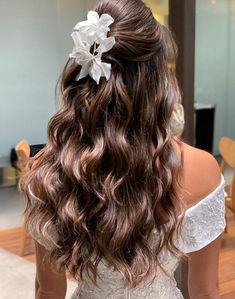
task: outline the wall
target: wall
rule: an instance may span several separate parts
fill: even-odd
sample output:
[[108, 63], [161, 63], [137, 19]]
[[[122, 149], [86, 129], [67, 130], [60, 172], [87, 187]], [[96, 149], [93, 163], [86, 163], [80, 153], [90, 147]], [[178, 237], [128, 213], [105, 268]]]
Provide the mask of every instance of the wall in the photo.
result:
[[84, 17], [87, 11], [95, 1], [71, 0], [36, 0], [38, 1], [30, 0], [1, 0], [0, 3], [0, 78], [0, 166], [4, 165], [9, 163], [9, 157], [10, 149], [16, 145], [21, 139], [26, 138], [32, 144], [45, 143], [47, 124], [55, 109], [54, 91], [57, 80], [62, 68], [65, 63], [72, 48], [71, 31], [75, 24]]
[[234, 116], [235, 108], [235, 88], [233, 83], [233, 79], [235, 75], [235, 58], [233, 53], [235, 53], [235, 0], [217, 0], [215, 5], [212, 5], [210, 1], [198, 0], [196, 2], [196, 62], [195, 85], [195, 101], [209, 104], [216, 104], [215, 138], [214, 143], [214, 153], [218, 155], [218, 146], [220, 138], [225, 135], [235, 139], [235, 120]]
[[169, 4], [169, 1], [167, 0], [144, 0], [145, 4], [151, 8], [156, 19], [161, 23], [165, 25], [168, 25]]
[[227, 124], [227, 135], [235, 139], [235, 80], [235, 27], [235, 0], [230, 0], [229, 3], [229, 37], [230, 35], [229, 44], [229, 53], [228, 51], [229, 58], [229, 62], [228, 69], [229, 67], [228, 76], [228, 105], [229, 109], [227, 109], [227, 116], [226, 116], [228, 121]]

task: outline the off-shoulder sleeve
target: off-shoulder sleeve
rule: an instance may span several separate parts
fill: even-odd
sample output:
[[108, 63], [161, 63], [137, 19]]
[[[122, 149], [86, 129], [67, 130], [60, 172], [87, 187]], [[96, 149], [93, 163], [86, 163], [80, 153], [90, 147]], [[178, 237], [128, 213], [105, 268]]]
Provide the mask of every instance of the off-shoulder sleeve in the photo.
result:
[[[41, 230], [44, 231], [45, 227], [50, 223], [48, 227], [48, 237], [44, 237], [44, 235], [43, 234], [39, 234], [36, 229], [37, 222], [37, 218], [30, 218], [29, 220], [28, 227], [27, 227], [29, 232], [33, 239], [48, 250], [52, 250], [55, 246], [57, 242], [58, 238], [58, 235], [54, 226], [52, 224], [51, 226], [50, 216], [46, 217], [45, 218], [41, 225]], [[31, 209], [35, 208], [39, 208], [46, 204], [45, 203], [37, 197], [35, 196], [31, 190], [30, 186], [29, 185], [29, 190], [31, 205]]]
[[182, 228], [180, 236], [177, 241], [177, 246], [182, 252], [187, 253], [194, 252], [199, 250], [207, 246], [221, 235], [224, 230], [226, 225], [225, 216], [225, 207], [224, 184], [224, 180], [222, 177], [222, 181], [219, 187], [212, 193], [196, 205], [191, 208], [187, 210], [182, 224]]

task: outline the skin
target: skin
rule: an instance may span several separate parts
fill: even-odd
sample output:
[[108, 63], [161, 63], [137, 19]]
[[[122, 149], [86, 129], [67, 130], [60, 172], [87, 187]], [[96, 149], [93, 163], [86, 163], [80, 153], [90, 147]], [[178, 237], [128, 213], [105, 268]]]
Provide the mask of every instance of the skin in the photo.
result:
[[[183, 185], [182, 194], [188, 208], [190, 208], [215, 190], [221, 184], [221, 173], [217, 162], [213, 156], [203, 151], [196, 149], [185, 144], [182, 144], [183, 158], [184, 167], [183, 168], [182, 187]], [[219, 299], [219, 281], [218, 277], [219, 261], [219, 256], [221, 244], [221, 236], [219, 238], [201, 250], [190, 254], [188, 260], [188, 268], [189, 272], [188, 279], [188, 284], [190, 299]]]
[[64, 299], [66, 294], [67, 287], [67, 283], [66, 279], [65, 272], [60, 273], [56, 272], [53, 268], [48, 262], [48, 253], [43, 246], [35, 242], [36, 252], [36, 264], [37, 272], [36, 270], [35, 293], [35, 299]]
[[[185, 202], [187, 208], [192, 207], [216, 189], [221, 184], [221, 176], [219, 167], [213, 156], [203, 151], [194, 148], [178, 140], [173, 141], [176, 151], [183, 153], [183, 166], [181, 178], [181, 188], [180, 193]], [[188, 284], [190, 299], [219, 299], [218, 278], [218, 269], [220, 246], [220, 236], [219, 238], [201, 250], [188, 255], [188, 267], [189, 269]], [[36, 242], [36, 259], [37, 265], [36, 288], [36, 299], [64, 299], [66, 292], [66, 282], [65, 273], [56, 273], [47, 261], [47, 251], [40, 245]]]

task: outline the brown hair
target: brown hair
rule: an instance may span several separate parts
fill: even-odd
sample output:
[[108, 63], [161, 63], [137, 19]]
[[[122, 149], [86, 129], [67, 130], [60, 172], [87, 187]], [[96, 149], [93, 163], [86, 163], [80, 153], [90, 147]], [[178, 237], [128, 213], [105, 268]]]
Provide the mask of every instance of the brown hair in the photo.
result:
[[[29, 219], [33, 219], [40, 234], [48, 238], [49, 227], [54, 227], [59, 237], [56, 245], [50, 253], [51, 258], [59, 268], [65, 267], [75, 279], [83, 279], [83, 273], [92, 273], [91, 280], [96, 283], [98, 265], [102, 258], [114, 269], [123, 273], [125, 285], [134, 287], [143, 280], [155, 274], [159, 253], [165, 245], [173, 254], [179, 254], [173, 243], [173, 234], [178, 226], [177, 208], [180, 202], [177, 192], [177, 180], [180, 168], [180, 162], [173, 147], [170, 120], [175, 102], [179, 101], [180, 95], [174, 73], [168, 68], [168, 63], [176, 51], [169, 32], [155, 20], [150, 9], [140, 0], [105, 0], [99, 2], [95, 9], [99, 15], [108, 12], [114, 19], [109, 36], [115, 36], [116, 43], [111, 51], [103, 55], [103, 60], [113, 65], [110, 80], [103, 78], [98, 86], [89, 76], [77, 82], [75, 79], [81, 68], [73, 59], [69, 60], [61, 76], [62, 103], [60, 110], [51, 118], [48, 129], [48, 144], [30, 163], [30, 169], [21, 181], [21, 188], [26, 196]], [[33, 207], [30, 201], [29, 184], [43, 203]], [[159, 241], [154, 248], [149, 245], [149, 237], [156, 228]], [[47, 229], [41, 230], [47, 218]]]

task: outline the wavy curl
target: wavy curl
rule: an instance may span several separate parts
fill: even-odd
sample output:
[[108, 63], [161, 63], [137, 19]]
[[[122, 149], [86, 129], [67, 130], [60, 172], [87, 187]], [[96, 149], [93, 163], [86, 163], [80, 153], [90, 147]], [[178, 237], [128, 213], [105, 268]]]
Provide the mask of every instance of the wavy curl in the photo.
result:
[[[98, 263], [103, 259], [113, 268], [123, 274], [125, 286], [135, 287], [143, 280], [155, 275], [160, 251], [166, 246], [175, 256], [179, 253], [173, 242], [173, 235], [179, 224], [177, 213], [180, 202], [178, 191], [178, 179], [181, 162], [174, 149], [170, 121], [175, 103], [181, 99], [175, 75], [168, 66], [169, 60], [174, 59], [176, 52], [170, 33], [155, 20], [150, 9], [140, 0], [114, 0], [99, 2], [95, 9], [99, 14], [108, 13], [114, 18], [115, 22], [111, 27], [109, 35], [115, 37], [116, 43], [111, 51], [104, 54], [103, 59], [112, 65], [112, 73], [109, 81], [102, 79], [98, 86], [89, 76], [76, 83], [75, 79], [81, 68], [73, 59], [69, 60], [62, 74], [60, 81], [62, 100], [60, 109], [50, 120], [48, 128], [48, 141], [46, 147], [30, 161], [29, 170], [21, 181], [21, 188], [27, 200], [28, 221], [33, 219], [39, 234], [48, 239], [49, 230], [52, 226], [58, 234], [58, 240], [50, 254], [51, 259], [58, 267], [67, 269], [76, 280], [84, 280], [84, 272], [96, 284]], [[28, 185], [43, 202], [35, 206], [31, 205]], [[153, 229], [157, 230], [159, 241], [153, 249], [150, 245], [149, 240]]]

